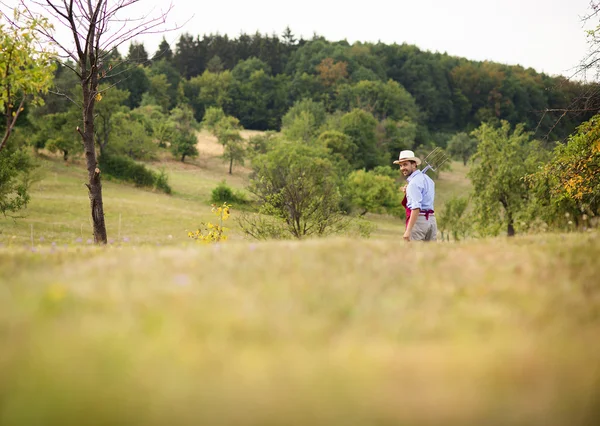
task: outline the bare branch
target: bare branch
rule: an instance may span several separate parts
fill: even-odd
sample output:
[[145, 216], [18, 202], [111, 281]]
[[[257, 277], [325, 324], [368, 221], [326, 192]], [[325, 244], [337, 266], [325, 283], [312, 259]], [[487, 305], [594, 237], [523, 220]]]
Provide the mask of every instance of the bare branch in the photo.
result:
[[[25, 101], [26, 97], [24, 96], [21, 101], [17, 110], [12, 113], [12, 120], [7, 123], [7, 127], [5, 133], [1, 142], [0, 143], [0, 152], [3, 149], [10, 135], [23, 108]], [[10, 111], [10, 108], [7, 110]]]
[[65, 93], [63, 93], [57, 90], [58, 91], [49, 90], [49, 93], [62, 97], [66, 98], [68, 100], [79, 108], [82, 108], [82, 105], [73, 99]]

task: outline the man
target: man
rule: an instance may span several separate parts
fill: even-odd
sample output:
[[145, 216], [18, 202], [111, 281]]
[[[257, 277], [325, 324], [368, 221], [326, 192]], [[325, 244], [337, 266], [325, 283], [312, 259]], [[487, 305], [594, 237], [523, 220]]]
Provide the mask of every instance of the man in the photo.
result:
[[392, 163], [399, 164], [401, 173], [406, 177], [408, 183], [404, 189], [405, 193], [405, 198], [402, 202], [406, 209], [407, 217], [405, 233], [403, 237], [405, 241], [435, 241], [437, 236], [437, 225], [434, 213], [435, 184], [431, 178], [417, 168], [421, 164], [421, 160], [415, 156], [413, 151], [408, 150], [404, 150], [400, 152], [398, 160]]

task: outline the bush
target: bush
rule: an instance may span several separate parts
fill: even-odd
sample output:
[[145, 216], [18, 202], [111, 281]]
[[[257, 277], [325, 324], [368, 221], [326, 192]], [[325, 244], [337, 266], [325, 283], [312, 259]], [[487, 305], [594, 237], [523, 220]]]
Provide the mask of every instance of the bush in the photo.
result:
[[[299, 239], [312, 236], [324, 236], [341, 232], [348, 222], [339, 209], [341, 198], [334, 165], [327, 157], [327, 149], [296, 143], [283, 143], [272, 150], [255, 158], [253, 164], [253, 172], [249, 191], [255, 195], [259, 204], [259, 213], [271, 216], [284, 226], [285, 232], [291, 237]], [[245, 233], [250, 235], [240, 224]], [[250, 228], [257, 228], [251, 224]]]
[[248, 203], [248, 200], [243, 192], [239, 191], [235, 191], [229, 186], [227, 184], [225, 180], [222, 180], [213, 190], [211, 196], [211, 201], [214, 203], [233, 203], [238, 205]]
[[167, 194], [171, 194], [172, 190], [168, 183], [168, 176], [165, 170], [161, 168], [158, 173], [154, 173], [155, 177], [154, 186], [157, 189]]
[[156, 189], [166, 193], [170, 194], [172, 191], [168, 183], [168, 177], [164, 169], [157, 173], [150, 170], [143, 165], [137, 163], [130, 158], [118, 156], [110, 156], [105, 154], [100, 156], [99, 161], [99, 167], [104, 173], [119, 180], [132, 183], [137, 186], [142, 187], [148, 187]]
[[467, 216], [466, 211], [469, 203], [469, 199], [465, 197], [453, 197], [445, 203], [444, 207], [438, 215], [437, 221], [442, 240], [450, 240], [451, 234], [455, 242], [465, 238], [470, 232], [470, 228], [472, 221], [465, 216]]

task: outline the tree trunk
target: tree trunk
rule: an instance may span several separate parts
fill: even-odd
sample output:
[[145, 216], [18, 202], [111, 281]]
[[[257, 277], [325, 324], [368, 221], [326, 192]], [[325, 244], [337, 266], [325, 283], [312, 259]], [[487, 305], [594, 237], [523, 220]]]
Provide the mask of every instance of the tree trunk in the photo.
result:
[[94, 241], [97, 244], [107, 244], [107, 236], [103, 209], [102, 188], [100, 174], [100, 170], [97, 166], [97, 162], [95, 150], [94, 127], [94, 105], [90, 88], [84, 81], [83, 84], [83, 111], [84, 127], [83, 132], [80, 131], [83, 140], [88, 174], [88, 182], [86, 185], [88, 189], [90, 202], [93, 227]]
[[505, 210], [507, 221], [507, 237], [511, 237], [515, 235], [514, 222], [511, 212], [509, 212], [508, 207], [508, 201], [507, 203], [506, 198], [503, 197], [499, 200]]
[[515, 234], [514, 225], [513, 227], [513, 222], [511, 219], [508, 223], [507, 230], [507, 236], [509, 237], [513, 237]]
[[231, 157], [230, 160], [229, 170], [229, 174], [232, 175], [232, 169], [233, 161], [233, 157]]
[[63, 160], [66, 161], [68, 160], [68, 150], [64, 150], [63, 153]]
[[186, 154], [182, 154], [181, 161], [181, 162], [185, 162], [184, 161]]

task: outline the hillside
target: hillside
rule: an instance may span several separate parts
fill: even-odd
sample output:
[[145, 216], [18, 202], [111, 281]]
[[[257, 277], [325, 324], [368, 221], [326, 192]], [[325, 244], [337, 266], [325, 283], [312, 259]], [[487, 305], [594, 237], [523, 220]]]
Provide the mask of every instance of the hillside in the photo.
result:
[[[103, 182], [105, 217], [109, 239], [112, 243], [123, 242], [138, 244], [178, 245], [190, 242], [186, 232], [195, 230], [200, 222], [214, 219], [210, 211], [211, 190], [223, 179], [233, 188], [243, 191], [248, 183], [250, 168], [235, 166], [232, 175], [228, 175], [228, 164], [218, 157], [222, 154], [222, 148], [210, 134], [201, 131], [198, 136], [199, 157], [183, 163], [167, 159], [151, 164], [152, 169], [166, 169], [173, 191], [172, 195], [157, 193], [108, 179]], [[78, 158], [66, 164], [56, 156], [46, 153], [40, 155], [39, 181], [32, 188], [30, 206], [20, 214], [24, 216], [16, 221], [9, 218], [0, 218], [0, 243], [12, 246], [31, 245], [33, 236], [33, 245], [64, 244], [87, 244], [92, 237], [89, 215], [89, 202], [84, 184], [86, 177], [83, 160]], [[465, 176], [466, 171], [462, 164], [454, 162], [452, 171], [442, 173], [438, 181], [438, 187], [436, 209], [441, 209], [449, 197], [468, 191], [469, 183]], [[372, 237], [401, 238], [402, 221], [390, 216], [367, 215], [368, 219], [377, 225]], [[244, 239], [236, 225], [235, 220], [229, 220], [228, 225], [231, 229], [230, 239]], [[246, 137], [256, 132], [244, 131]], [[236, 206], [233, 206], [233, 219], [236, 214]]]

